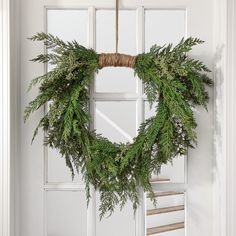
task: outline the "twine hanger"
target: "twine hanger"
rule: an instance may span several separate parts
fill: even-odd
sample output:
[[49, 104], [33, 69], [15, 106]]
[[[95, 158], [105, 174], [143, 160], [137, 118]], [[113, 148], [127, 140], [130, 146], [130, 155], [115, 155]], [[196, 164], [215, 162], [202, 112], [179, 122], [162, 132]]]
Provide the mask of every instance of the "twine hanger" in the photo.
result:
[[118, 53], [119, 34], [119, 0], [116, 0], [115, 15], [115, 27], [116, 35], [115, 40], [116, 38], [115, 46], [116, 50], [115, 53], [103, 53], [99, 54], [99, 64], [100, 68], [107, 67], [128, 67], [133, 68], [135, 64], [136, 58], [136, 56], [129, 55], [125, 54], [122, 54]]
[[115, 22], [116, 26], [116, 55], [118, 52], [118, 48], [119, 34], [119, 0], [116, 0], [116, 14], [115, 12], [116, 16], [116, 24]]

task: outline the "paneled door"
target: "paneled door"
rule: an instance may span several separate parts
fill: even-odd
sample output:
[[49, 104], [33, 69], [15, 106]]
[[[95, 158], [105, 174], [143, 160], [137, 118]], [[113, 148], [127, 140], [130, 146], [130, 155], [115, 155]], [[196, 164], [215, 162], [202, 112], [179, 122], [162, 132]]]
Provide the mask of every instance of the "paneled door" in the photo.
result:
[[[47, 108], [39, 109], [25, 125], [23, 121], [23, 111], [28, 102], [32, 100], [38, 92], [35, 87], [31, 92], [26, 93], [30, 80], [46, 72], [50, 67], [28, 61], [44, 51], [43, 44], [30, 41], [26, 39], [37, 32], [43, 31], [56, 35], [64, 40], [76, 40], [84, 46], [96, 49], [97, 52], [115, 52], [115, 0], [20, 0], [21, 4], [20, 40], [21, 52], [20, 76], [21, 92], [21, 154], [19, 158], [19, 174], [17, 192], [17, 206], [19, 213], [16, 218], [16, 236], [143, 236], [147, 235], [162, 236], [213, 236], [213, 209], [212, 205], [213, 193], [212, 175], [213, 169], [213, 130], [212, 101], [209, 105], [208, 112], [198, 108], [194, 111], [198, 122], [198, 147], [194, 150], [189, 150], [188, 157], [179, 157], [174, 162], [162, 167], [160, 175], [155, 176], [150, 180], [157, 196], [158, 204], [156, 209], [140, 189], [141, 204], [135, 215], [132, 209], [132, 204], [128, 203], [122, 211], [117, 210], [111, 217], [99, 221], [99, 193], [93, 191], [90, 203], [87, 208], [83, 179], [78, 174], [72, 182], [69, 170], [65, 166], [65, 162], [56, 151], [43, 146], [44, 133], [41, 131], [31, 146], [32, 133], [40, 118]], [[193, 50], [193, 56], [202, 60], [211, 68], [213, 57], [213, 0], [138, 0], [121, 0], [120, 4], [119, 19], [119, 52], [135, 55], [149, 50], [151, 46], [155, 44], [162, 45], [170, 43], [177, 44], [181, 38], [190, 36], [202, 38], [206, 42]], [[91, 102], [90, 111], [93, 118], [93, 126], [97, 131], [113, 141], [120, 142], [132, 141], [140, 124], [154, 112], [150, 107], [146, 99], [142, 83], [134, 74], [133, 70], [128, 68], [103, 68], [95, 78], [94, 82], [91, 86]]]

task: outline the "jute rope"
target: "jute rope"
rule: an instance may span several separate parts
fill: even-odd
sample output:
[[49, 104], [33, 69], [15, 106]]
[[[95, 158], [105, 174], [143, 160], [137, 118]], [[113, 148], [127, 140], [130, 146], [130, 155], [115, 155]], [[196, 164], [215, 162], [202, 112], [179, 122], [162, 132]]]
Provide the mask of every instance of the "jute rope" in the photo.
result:
[[116, 31], [116, 52], [114, 53], [105, 53], [99, 54], [99, 64], [100, 68], [113, 66], [114, 67], [128, 67], [133, 68], [135, 64], [136, 57], [134, 56], [123, 54], [118, 53], [118, 49], [119, 33], [119, 0], [116, 0], [116, 25], [115, 23]]
[[133, 68], [135, 64], [136, 58], [135, 56], [127, 55], [128, 54], [110, 53], [101, 53], [103, 54], [99, 54], [99, 64], [100, 68], [113, 66], [114, 67], [128, 67]]
[[119, 0], [116, 0], [116, 53], [118, 53], [118, 48], [119, 34]]

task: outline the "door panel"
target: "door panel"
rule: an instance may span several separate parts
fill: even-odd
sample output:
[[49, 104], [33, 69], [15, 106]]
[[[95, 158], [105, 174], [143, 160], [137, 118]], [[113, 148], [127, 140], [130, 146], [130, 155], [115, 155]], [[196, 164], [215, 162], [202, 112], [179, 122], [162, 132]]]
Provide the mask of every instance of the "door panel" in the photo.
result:
[[135, 217], [133, 213], [132, 206], [131, 202], [127, 204], [121, 212], [118, 207], [113, 215], [109, 218], [105, 218], [101, 221], [100, 222], [98, 207], [99, 209], [99, 193], [97, 193], [96, 196], [97, 207], [96, 212], [96, 236], [111, 236], [109, 235], [117, 236], [124, 235], [135, 236]]
[[[185, 229], [162, 233], [157, 236], [196, 236], [200, 235], [205, 236], [212, 235], [212, 138], [212, 103], [207, 113], [201, 109], [196, 109], [199, 142], [197, 148], [189, 151], [188, 163], [184, 157], [177, 158], [172, 164], [164, 165], [158, 178], [170, 179], [168, 181], [153, 183], [154, 189], [165, 191], [173, 190], [184, 190], [186, 194], [158, 199], [158, 208], [169, 207], [176, 205], [185, 205], [185, 211], [173, 213], [155, 215], [150, 218], [146, 215], [146, 210], [155, 208], [148, 199], [140, 192], [142, 203], [134, 217], [130, 202], [121, 213], [118, 208], [113, 216], [100, 222], [98, 209], [99, 205], [99, 193], [92, 192], [92, 200], [88, 208], [86, 206], [84, 186], [81, 176], [77, 175], [72, 182], [69, 170], [65, 166], [64, 161], [56, 151], [42, 147], [44, 135], [41, 131], [31, 147], [32, 132], [45, 109], [41, 109], [32, 116], [27, 124], [22, 124], [21, 141], [20, 192], [20, 215], [17, 221], [20, 226], [19, 236], [72, 236], [77, 235], [97, 236], [104, 235], [145, 236], [146, 227], [159, 226], [179, 221], [185, 220]], [[93, 48], [100, 52], [114, 52], [115, 47], [114, 10], [114, 3], [109, 0], [83, 0], [79, 1], [71, 0], [21, 0], [21, 117], [23, 117], [23, 110], [27, 103], [35, 97], [37, 89], [33, 89], [29, 94], [25, 92], [31, 79], [45, 72], [45, 66], [28, 61], [44, 50], [42, 44], [29, 42], [25, 39], [37, 32], [44, 31], [54, 34], [65, 40], [76, 40], [82, 45]], [[205, 45], [198, 46], [192, 54], [211, 66], [213, 56], [212, 47], [212, 16], [213, 0], [202, 1], [184, 0], [175, 1], [169, 0], [147, 0], [143, 1], [123, 0], [121, 3], [119, 32], [120, 38], [118, 51], [134, 55], [148, 50], [154, 44], [177, 43], [182, 37], [191, 36], [199, 37], [206, 41]], [[133, 74], [133, 70], [126, 68], [107, 68], [100, 71], [91, 87], [91, 114], [94, 119], [94, 128], [112, 141], [121, 142], [132, 141], [140, 124], [144, 119], [154, 114], [146, 100], [142, 84]]]
[[47, 191], [46, 194], [46, 223], [45, 221], [47, 234], [49, 236], [65, 236], [63, 235], [71, 236], [86, 235], [87, 228], [86, 211], [87, 206], [85, 196], [83, 192], [63, 191]]

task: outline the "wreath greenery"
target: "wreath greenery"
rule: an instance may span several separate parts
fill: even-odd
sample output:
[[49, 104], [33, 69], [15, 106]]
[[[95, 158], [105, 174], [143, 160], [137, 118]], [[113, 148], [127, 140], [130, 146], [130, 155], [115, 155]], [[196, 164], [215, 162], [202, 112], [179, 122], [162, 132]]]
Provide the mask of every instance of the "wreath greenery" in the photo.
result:
[[193, 46], [204, 42], [195, 38], [182, 39], [179, 44], [174, 47], [170, 44], [162, 47], [154, 45], [149, 52], [136, 55], [133, 67], [135, 73], [143, 82], [149, 103], [158, 102], [155, 115], [141, 124], [138, 135], [134, 139], [132, 143], [113, 143], [90, 128], [91, 118], [89, 114], [89, 86], [94, 77], [101, 67], [99, 63], [99, 55], [92, 49], [88, 49], [80, 45], [76, 41], [65, 42], [50, 34], [38, 33], [30, 39], [36, 41], [43, 41], [49, 52], [38, 56], [32, 61], [53, 64], [54, 68], [45, 74], [32, 80], [29, 88], [40, 82], [39, 94], [25, 109], [24, 119], [26, 120], [32, 112], [49, 102], [49, 108], [40, 121], [34, 133], [33, 140], [41, 126], [46, 133], [45, 144], [60, 151], [73, 175], [76, 171], [82, 173], [86, 186], [87, 200], [90, 200], [90, 185], [100, 191], [100, 216], [103, 217], [107, 213], [112, 213], [118, 204], [122, 208], [129, 199], [133, 204], [135, 210], [139, 203], [139, 187], [149, 194], [151, 199], [155, 201], [153, 190], [149, 181], [153, 172], [159, 173], [161, 165], [172, 161], [175, 156], [186, 154], [189, 147], [193, 147], [196, 143], [196, 122], [192, 108], [196, 105], [201, 105], [206, 108], [208, 97], [205, 85], [212, 85], [212, 80], [207, 76], [208, 68], [200, 61], [192, 59], [187, 55]]

